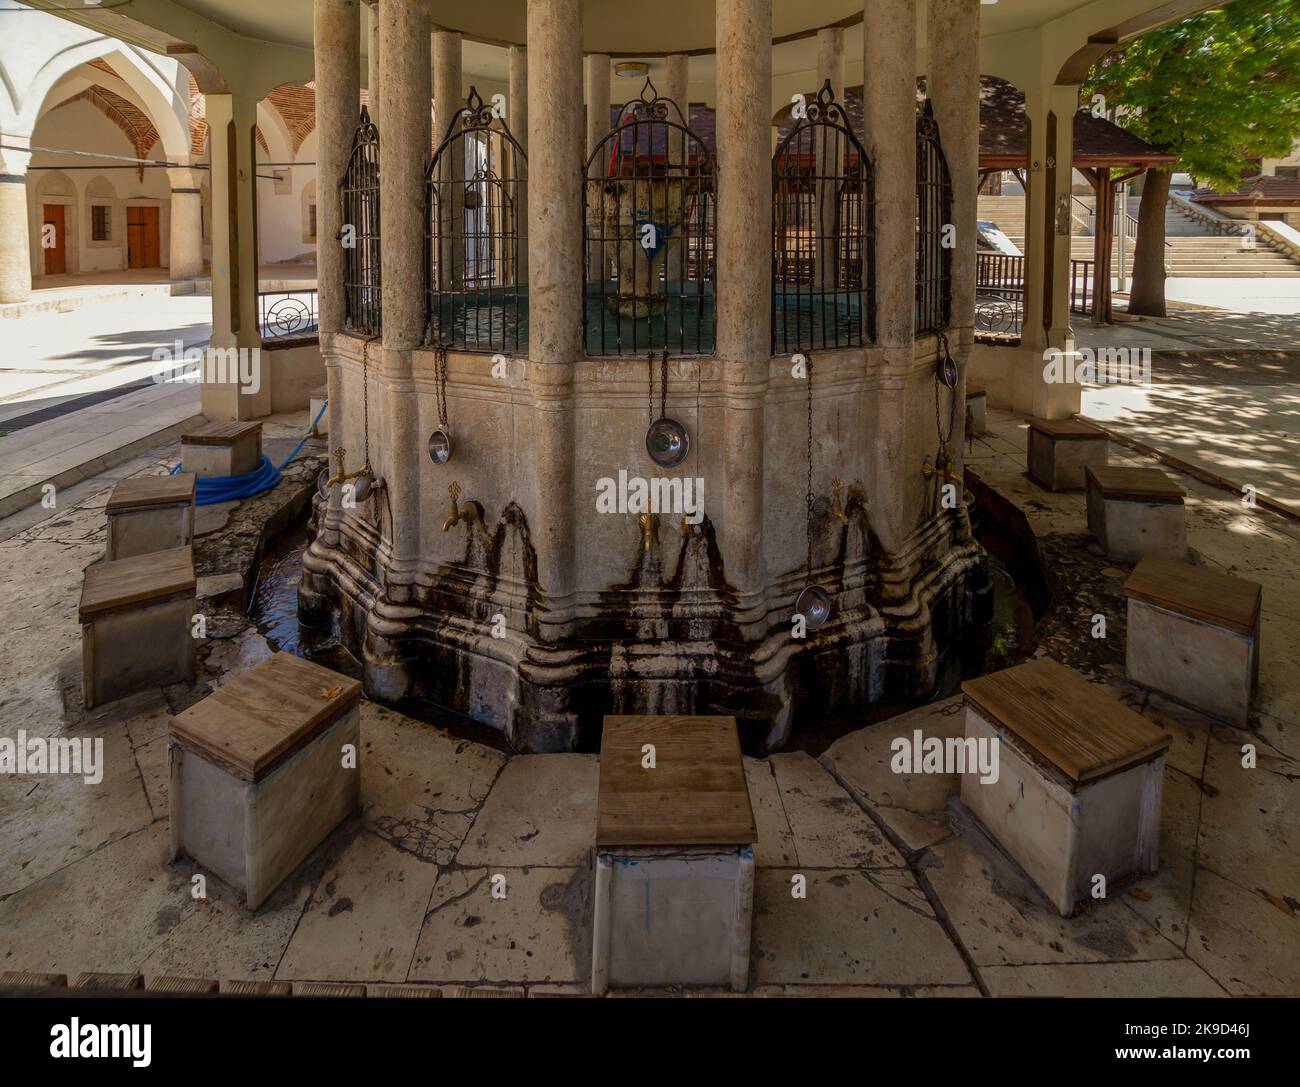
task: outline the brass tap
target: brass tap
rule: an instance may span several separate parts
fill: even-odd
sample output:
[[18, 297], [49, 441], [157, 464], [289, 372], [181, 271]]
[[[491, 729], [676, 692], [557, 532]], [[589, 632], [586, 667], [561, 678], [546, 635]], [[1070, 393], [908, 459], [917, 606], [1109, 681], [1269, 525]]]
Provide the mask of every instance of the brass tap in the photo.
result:
[[458, 482], [453, 481], [448, 488], [451, 501], [449, 514], [443, 525], [443, 532], [449, 532], [459, 521], [463, 521], [467, 524], [482, 523], [483, 517], [482, 508], [478, 502], [473, 500], [468, 500], [463, 507], [459, 505], [458, 501], [461, 491]]
[[945, 480], [950, 482], [957, 481], [959, 477], [956, 471], [956, 450], [952, 444], [948, 443], [941, 451], [938, 463], [932, 463], [931, 459], [927, 456], [923, 465], [923, 474], [927, 480], [936, 476], [940, 476]]
[[[373, 472], [368, 462], [356, 471], [347, 472], [345, 463], [346, 449], [340, 446], [335, 449], [333, 454], [336, 464], [336, 474], [327, 481], [327, 486], [332, 486], [336, 484], [350, 481], [364, 475], [373, 476]], [[374, 480], [374, 486], [382, 486], [382, 481]]]
[[836, 476], [831, 479], [832, 499], [827, 511], [828, 515], [836, 520], [845, 521], [846, 517], [842, 496], [843, 484], [840, 477]]
[[638, 523], [641, 529], [643, 550], [647, 552], [652, 551], [657, 539], [659, 516], [655, 513], [645, 513], [638, 516]]

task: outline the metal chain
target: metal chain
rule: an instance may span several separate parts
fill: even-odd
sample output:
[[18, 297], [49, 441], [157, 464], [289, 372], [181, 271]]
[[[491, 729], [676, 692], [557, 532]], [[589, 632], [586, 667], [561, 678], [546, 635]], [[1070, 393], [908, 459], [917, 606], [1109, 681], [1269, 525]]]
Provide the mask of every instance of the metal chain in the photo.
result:
[[446, 396], [447, 374], [447, 361], [448, 351], [446, 347], [437, 347], [434, 353], [437, 407], [440, 426], [445, 431], [447, 427], [447, 405]]
[[812, 569], [812, 532], [814, 497], [813, 488], [813, 390], [812, 385], [813, 365], [811, 356], [807, 356], [805, 362], [807, 390], [807, 479], [806, 502], [806, 562], [808, 575], [811, 579]]
[[377, 338], [372, 336], [364, 341], [363, 346], [363, 463], [365, 468], [370, 468], [369, 453], [369, 421], [368, 398], [368, 356], [370, 344]]
[[[940, 405], [940, 381], [936, 367], [934, 382], [935, 412], [936, 428], [940, 443], [940, 451], [943, 452], [951, 442], [952, 436], [955, 430], [957, 389], [955, 385], [951, 390], [950, 409], [950, 418], [946, 436], [942, 425]], [[939, 330], [937, 336], [945, 358], [951, 358], [947, 337], [943, 330]]]
[[648, 405], [648, 421], [651, 425], [655, 422], [654, 407], [654, 354], [651, 350], [647, 355]]
[[668, 366], [669, 352], [666, 346], [662, 356], [661, 366], [660, 389], [660, 418], [667, 418], [666, 401], [668, 377]]

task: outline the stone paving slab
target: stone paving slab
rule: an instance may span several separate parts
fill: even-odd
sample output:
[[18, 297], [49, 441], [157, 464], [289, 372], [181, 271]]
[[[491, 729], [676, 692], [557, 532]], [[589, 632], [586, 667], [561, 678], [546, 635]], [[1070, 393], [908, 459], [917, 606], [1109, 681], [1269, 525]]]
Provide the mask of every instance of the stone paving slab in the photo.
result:
[[[901, 986], [970, 983], [970, 974], [958, 951], [941, 926], [913, 875], [906, 869], [800, 871], [795, 868], [767, 868], [756, 871], [751, 976], [757, 985], [872, 985]], [[807, 898], [792, 897], [792, 876], [807, 875]]]
[[788, 865], [796, 863], [795, 842], [770, 760], [744, 757], [744, 765], [751, 804], [754, 812], [758, 837], [754, 847], [755, 864], [760, 867]]
[[1176, 995], [1180, 997], [1223, 997], [1225, 990], [1191, 960], [1174, 959], [1155, 962], [1121, 963], [1079, 963], [986, 968], [980, 972], [992, 996], [1011, 997], [1155, 997]]
[[[410, 971], [409, 981], [466, 982], [552, 982], [589, 983], [591, 962], [590, 926], [592, 909], [590, 868], [556, 867], [457, 868], [438, 874]], [[503, 897], [493, 897], [494, 875], [505, 878], [494, 886], [504, 888]]]

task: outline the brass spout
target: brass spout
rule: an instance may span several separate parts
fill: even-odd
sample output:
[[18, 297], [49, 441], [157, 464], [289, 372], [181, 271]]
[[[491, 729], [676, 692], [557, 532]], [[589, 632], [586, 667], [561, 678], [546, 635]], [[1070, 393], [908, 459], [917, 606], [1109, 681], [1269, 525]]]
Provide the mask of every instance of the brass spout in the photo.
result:
[[458, 503], [460, 492], [459, 484], [453, 481], [448, 488], [451, 501], [449, 514], [443, 525], [443, 531], [448, 532], [460, 521], [464, 521], [468, 525], [483, 522], [482, 508], [478, 502], [473, 500], [468, 500], [463, 507]]
[[830, 517], [842, 521], [847, 520], [842, 499], [843, 482], [838, 476], [832, 477], [831, 484], [833, 497], [827, 511]]
[[638, 521], [641, 530], [643, 550], [647, 552], [652, 550], [657, 540], [659, 517], [656, 513], [639, 514]]
[[927, 480], [939, 475], [945, 480], [951, 482], [957, 481], [959, 477], [956, 471], [956, 451], [950, 442], [942, 449], [937, 463], [931, 461], [930, 456], [926, 457], [922, 470]]

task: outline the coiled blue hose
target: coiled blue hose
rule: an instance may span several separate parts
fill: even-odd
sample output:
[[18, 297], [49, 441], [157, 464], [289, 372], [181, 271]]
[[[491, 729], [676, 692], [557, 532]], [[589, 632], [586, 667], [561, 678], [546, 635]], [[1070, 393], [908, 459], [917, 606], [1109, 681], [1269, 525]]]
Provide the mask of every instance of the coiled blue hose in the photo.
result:
[[[278, 467], [273, 465], [267, 455], [263, 454], [258, 468], [247, 474], [223, 477], [201, 477], [196, 480], [196, 505], [207, 505], [250, 498], [271, 489], [280, 481], [282, 472], [297, 456], [323, 416], [328, 405], [326, 400], [312, 423], [311, 428], [285, 460]], [[177, 474], [182, 465], [176, 464], [168, 474]]]

